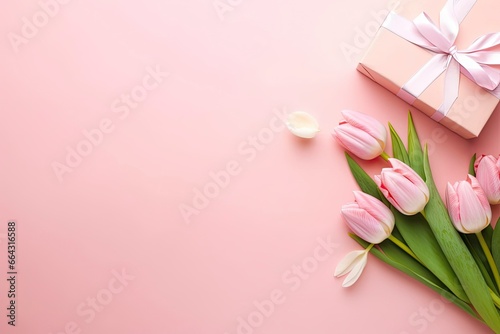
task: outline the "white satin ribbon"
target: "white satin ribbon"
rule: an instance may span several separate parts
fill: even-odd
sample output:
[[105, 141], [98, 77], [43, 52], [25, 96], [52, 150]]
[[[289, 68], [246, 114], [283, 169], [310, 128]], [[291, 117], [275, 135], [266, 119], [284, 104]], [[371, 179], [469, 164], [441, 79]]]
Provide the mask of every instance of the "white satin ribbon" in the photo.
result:
[[424, 11], [412, 21], [393, 12], [389, 14], [382, 26], [390, 31], [412, 43], [426, 49], [435, 54], [401, 89], [398, 96], [411, 104], [446, 70], [443, 102], [432, 118], [439, 121], [449, 112], [459, 94], [460, 72], [468, 78], [500, 99], [500, 70], [489, 65], [500, 65], [500, 52], [487, 50], [500, 44], [500, 32], [487, 34], [477, 39], [466, 50], [458, 50], [455, 44], [459, 31], [460, 24], [475, 4], [477, 0], [448, 0], [440, 13], [440, 25], [436, 25]]

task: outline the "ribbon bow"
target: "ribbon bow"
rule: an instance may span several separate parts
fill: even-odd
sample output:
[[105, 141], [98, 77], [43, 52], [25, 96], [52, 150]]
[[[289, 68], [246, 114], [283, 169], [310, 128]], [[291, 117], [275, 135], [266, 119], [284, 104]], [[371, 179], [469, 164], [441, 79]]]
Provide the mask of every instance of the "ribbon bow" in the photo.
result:
[[443, 102], [432, 118], [439, 121], [446, 115], [453, 105], [459, 94], [460, 72], [474, 82], [500, 99], [500, 70], [489, 65], [500, 65], [500, 53], [487, 49], [500, 45], [500, 33], [490, 33], [478, 38], [466, 50], [458, 50], [455, 44], [459, 31], [460, 24], [475, 4], [476, 0], [448, 0], [440, 13], [440, 23], [438, 27], [426, 13], [422, 13], [412, 21], [391, 12], [383, 24], [385, 28], [414, 44], [431, 51], [435, 54], [401, 89], [398, 95], [410, 104], [432, 84], [442, 73], [446, 71]]

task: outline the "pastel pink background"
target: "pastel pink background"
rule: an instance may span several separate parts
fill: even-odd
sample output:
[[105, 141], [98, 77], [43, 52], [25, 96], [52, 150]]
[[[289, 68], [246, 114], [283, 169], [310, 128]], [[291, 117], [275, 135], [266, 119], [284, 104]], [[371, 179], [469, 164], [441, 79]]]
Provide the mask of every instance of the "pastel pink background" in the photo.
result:
[[[4, 1], [0, 4], [1, 59], [0, 126], [0, 273], [6, 272], [5, 232], [8, 219], [18, 221], [18, 326], [6, 328], [7, 281], [0, 279], [0, 332], [36, 334], [78, 333], [64, 328], [74, 321], [82, 333], [164, 334], [307, 333], [488, 333], [488, 329], [419, 283], [370, 257], [365, 273], [353, 288], [342, 289], [341, 280], [333, 278], [333, 269], [346, 252], [357, 249], [339, 215], [341, 204], [350, 201], [356, 185], [349, 175], [342, 151], [330, 137], [330, 130], [340, 121], [340, 109], [349, 108], [372, 114], [384, 122], [390, 121], [405, 135], [407, 105], [354, 70], [366, 44], [359, 31], [372, 32], [377, 20], [371, 15], [388, 7], [386, 0], [316, 1], [228, 1], [234, 9], [219, 17], [210, 0], [70, 1], [16, 53], [9, 41], [9, 33], [21, 34], [22, 17], [30, 18], [41, 9], [36, 0]], [[478, 140], [464, 140], [416, 111], [414, 116], [422, 140], [430, 144], [432, 163], [439, 188], [465, 177], [468, 161], [473, 152], [500, 154], [499, 134], [500, 114], [497, 110]], [[323, 130], [313, 141], [302, 141], [280, 130], [251, 158], [237, 149], [270, 126], [275, 110], [304, 110], [316, 116]], [[187, 225], [180, 212], [180, 205], [192, 205], [195, 190], [211, 182], [210, 173], [220, 171], [233, 159], [242, 169]], [[111, 119], [114, 127], [82, 162], [59, 181], [51, 166], [55, 162], [64, 163], [68, 147], [74, 148], [85, 138], [81, 131], [97, 128], [102, 119]], [[172, 73], [122, 120], [112, 109], [112, 102], [141, 83], [149, 65]], [[135, 277], [90, 321], [76, 310], [90, 298], [106, 296], [115, 269]], [[255, 304], [269, 298], [274, 290], [282, 291], [281, 303], [255, 329], [237, 332], [238, 317], [246, 318], [257, 311]], [[320, 261], [310, 262], [320, 239], [330, 238], [338, 247]], [[290, 272], [294, 265], [317, 263], [303, 279]], [[369, 173], [377, 173], [383, 163], [368, 163]], [[348, 45], [357, 52], [347, 57], [340, 49]]]

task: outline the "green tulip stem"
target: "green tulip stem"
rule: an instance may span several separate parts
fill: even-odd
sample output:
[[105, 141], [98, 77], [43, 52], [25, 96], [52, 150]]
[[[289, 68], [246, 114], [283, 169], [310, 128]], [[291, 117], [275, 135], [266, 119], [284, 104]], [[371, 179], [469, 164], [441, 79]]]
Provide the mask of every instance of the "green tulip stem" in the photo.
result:
[[420, 260], [413, 252], [410, 248], [403, 243], [391, 234], [389, 237], [389, 241], [390, 240], [408, 254], [425, 267], [425, 266]]
[[500, 297], [493, 291], [489, 288], [490, 294], [494, 303], [497, 308], [500, 308]]
[[366, 252], [369, 252], [372, 248], [374, 245], [375, 244], [371, 244], [366, 248]]
[[382, 158], [386, 161], [388, 161], [390, 157], [386, 152], [382, 152], [380, 156]]
[[476, 235], [484, 252], [491, 269], [497, 285], [500, 289], [500, 277], [497, 266], [496, 265], [491, 253], [483, 236], [481, 232], [477, 232]]

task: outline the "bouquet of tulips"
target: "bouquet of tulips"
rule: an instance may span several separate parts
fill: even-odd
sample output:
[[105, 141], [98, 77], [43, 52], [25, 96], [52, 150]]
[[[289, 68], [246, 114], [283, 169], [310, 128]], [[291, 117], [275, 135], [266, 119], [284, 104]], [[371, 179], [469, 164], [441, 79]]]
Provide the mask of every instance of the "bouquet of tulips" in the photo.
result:
[[345, 149], [363, 160], [370, 160], [380, 156], [392, 166], [382, 169], [381, 173], [372, 179], [347, 152], [346, 154], [348, 165], [361, 190], [354, 192], [354, 202], [344, 205], [341, 210], [343, 218], [352, 231], [349, 235], [365, 249], [350, 252], [341, 261], [334, 272], [337, 277], [347, 275], [343, 283], [344, 287], [352, 286], [360, 276], [366, 264], [369, 252], [379, 259], [423, 283], [443, 296], [474, 317], [488, 325], [496, 333], [500, 333], [500, 276], [498, 270], [500, 263], [500, 228], [495, 229], [491, 226], [492, 216], [491, 205], [500, 204], [500, 159], [490, 155], [471, 158], [468, 179], [447, 185], [445, 202], [441, 199], [433, 179], [426, 147], [422, 147], [410, 113], [408, 119], [408, 137], [407, 146], [389, 123], [393, 152], [391, 158], [384, 152], [387, 134], [386, 128], [372, 117], [353, 111], [343, 111], [344, 121], [335, 129], [334, 136]]

